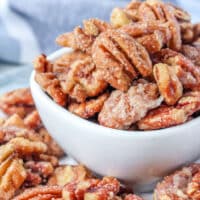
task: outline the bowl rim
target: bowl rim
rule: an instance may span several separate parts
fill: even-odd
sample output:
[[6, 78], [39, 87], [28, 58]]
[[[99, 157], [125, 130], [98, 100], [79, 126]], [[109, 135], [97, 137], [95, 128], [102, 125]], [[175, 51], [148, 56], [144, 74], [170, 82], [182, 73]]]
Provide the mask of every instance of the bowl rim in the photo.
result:
[[[53, 106], [68, 117], [70, 117], [75, 120], [79, 123], [84, 124], [91, 127], [101, 129], [102, 134], [112, 134], [115, 136], [119, 136], [121, 135], [130, 137], [145, 137], [152, 138], [163, 136], [167, 136], [175, 134], [181, 131], [177, 129], [183, 129], [183, 131], [187, 125], [188, 129], [193, 127], [197, 124], [200, 123], [200, 117], [198, 117], [182, 124], [167, 128], [156, 130], [141, 131], [137, 130], [120, 130], [107, 127], [101, 125], [82, 118], [74, 114], [67, 110], [67, 108], [62, 107], [55, 102], [44, 92], [40, 86], [35, 80], [35, 73], [34, 69], [33, 71], [30, 78], [31, 92], [35, 89], [39, 94], [41, 96], [47, 101], [49, 105]], [[69, 53], [73, 51], [71, 48], [62, 48], [49, 55], [46, 60], [52, 61], [56, 59], [66, 53]]]

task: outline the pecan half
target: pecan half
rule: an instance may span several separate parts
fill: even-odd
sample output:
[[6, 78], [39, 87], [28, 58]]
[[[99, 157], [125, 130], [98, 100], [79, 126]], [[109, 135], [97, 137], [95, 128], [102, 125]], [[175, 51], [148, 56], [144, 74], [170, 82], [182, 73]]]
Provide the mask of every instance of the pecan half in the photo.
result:
[[[163, 200], [167, 199], [174, 200], [181, 199], [186, 200], [190, 199], [197, 200], [198, 198], [198, 187], [197, 190], [194, 187], [192, 191], [193, 184], [198, 176], [197, 174], [200, 172], [200, 165], [198, 164], [192, 164], [191, 166], [185, 167], [181, 170], [177, 171], [174, 173], [168, 176], [166, 176], [162, 182], [158, 183], [154, 191], [154, 199], [157, 200]], [[195, 198], [195, 190], [197, 195]], [[194, 196], [191, 195], [194, 194]]]
[[95, 99], [92, 99], [85, 102], [79, 104], [77, 103], [71, 103], [68, 108], [70, 112], [71, 112], [83, 118], [89, 118], [95, 115], [95, 114], [100, 112], [105, 102], [109, 95], [108, 93], [105, 93]]
[[156, 84], [150, 83], [138, 83], [137, 85], [130, 87], [130, 89], [125, 93], [122, 92], [118, 90], [112, 92], [110, 96], [106, 101], [100, 113], [99, 112], [98, 120], [100, 124], [108, 127], [120, 129], [128, 129], [132, 124], [136, 122], [142, 118], [146, 115], [148, 111], [159, 106], [160, 105], [162, 101], [162, 97], [158, 98], [158, 93]]
[[109, 30], [109, 31], [102, 33], [96, 40], [93, 46], [93, 59], [96, 65], [97, 69], [99, 69], [103, 72], [103, 76], [105, 80], [109, 83], [115, 88], [125, 91], [128, 89], [132, 80], [137, 77], [137, 72], [136, 74], [135, 67], [141, 75], [145, 77], [150, 75], [152, 72], [152, 66], [151, 61], [147, 52], [146, 49], [135, 40], [131, 37], [121, 31], [117, 30]]

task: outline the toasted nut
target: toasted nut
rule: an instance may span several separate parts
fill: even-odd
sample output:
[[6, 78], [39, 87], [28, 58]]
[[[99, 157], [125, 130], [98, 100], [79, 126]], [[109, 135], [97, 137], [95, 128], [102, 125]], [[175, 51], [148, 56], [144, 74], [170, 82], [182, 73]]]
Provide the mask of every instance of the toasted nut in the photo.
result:
[[200, 110], [200, 93], [199, 91], [195, 91], [193, 92], [189, 92], [185, 94], [184, 95], [178, 102], [176, 107], [168, 106], [162, 106], [156, 109], [149, 112], [143, 119], [138, 122], [138, 125], [139, 129], [144, 130], [152, 130], [164, 128], [181, 124], [187, 121], [191, 115]]
[[122, 26], [130, 23], [133, 21], [130, 18], [123, 9], [118, 8], [114, 8], [111, 14], [111, 16], [110, 20], [113, 27], [118, 28], [122, 27]]
[[194, 200], [196, 200], [200, 199], [200, 169], [199, 172], [194, 175], [192, 179], [191, 183], [189, 183], [187, 189], [187, 193], [190, 198]]
[[47, 151], [47, 147], [43, 142], [35, 141], [31, 141], [27, 139], [18, 137], [19, 138], [15, 138], [11, 140], [10, 139], [10, 144], [12, 144], [13, 145], [16, 152], [22, 155], [27, 155], [38, 154], [45, 153]]
[[71, 103], [68, 108], [70, 112], [71, 112], [83, 118], [89, 118], [95, 115], [95, 114], [100, 112], [102, 108], [104, 103], [108, 97], [109, 96], [108, 93], [106, 93], [100, 96], [96, 99], [92, 99], [88, 101], [84, 102], [80, 104], [75, 103]]
[[34, 68], [36, 72], [41, 73], [48, 72], [52, 72], [52, 63], [50, 63], [47, 59], [46, 55], [42, 54], [37, 57], [36, 58], [34, 61]]
[[[199, 189], [195, 190], [195, 188], [192, 189], [194, 189], [194, 194], [191, 189], [190, 191], [190, 188], [194, 182], [192, 181], [195, 180], [195, 176], [199, 176], [197, 175], [200, 171], [200, 165], [198, 164], [192, 164], [191, 166], [185, 167], [181, 170], [177, 171], [174, 173], [170, 175], [165, 177], [163, 181], [157, 184], [156, 188], [154, 191], [154, 196], [155, 200], [163, 200], [167, 199], [171, 200], [184, 199], [192, 199], [197, 200], [198, 198], [198, 196]], [[192, 192], [194, 195], [194, 196], [192, 196]], [[189, 194], [187, 193], [188, 191], [189, 193]], [[197, 194], [197, 196], [195, 196], [195, 195]], [[195, 193], [196, 192], [197, 192], [196, 194]]]
[[87, 97], [92, 97], [96, 96], [102, 92], [107, 86], [107, 83], [101, 79], [99, 72], [96, 68], [90, 56], [88, 56], [81, 60], [78, 60], [72, 63], [69, 70], [67, 72], [63, 73], [58, 76], [63, 91], [78, 102], [83, 102], [85, 101]]
[[81, 165], [73, 166], [68, 165], [66, 166], [61, 166], [55, 169], [54, 173], [50, 179], [49, 178], [48, 185], [58, 185], [63, 186], [71, 182], [79, 182], [85, 180], [89, 178], [91, 178], [91, 174], [86, 168]]
[[84, 29], [80, 28], [81, 27], [76, 27], [73, 32], [63, 34], [59, 36], [56, 40], [57, 43], [61, 46], [71, 47], [72, 49], [76, 50], [80, 50], [89, 54], [91, 53], [91, 48], [95, 38], [94, 36], [98, 36], [99, 33], [110, 27], [107, 23], [97, 19], [90, 19], [86, 21], [84, 21]]
[[159, 90], [161, 94], [164, 98], [166, 103], [169, 105], [173, 105], [179, 100], [183, 93], [183, 88], [181, 83], [178, 78], [174, 72], [167, 64], [160, 63], [155, 65], [154, 66], [153, 71], [154, 77], [157, 83]]
[[10, 157], [2, 163], [0, 163], [0, 192], [1, 196], [0, 197], [4, 200], [8, 200], [12, 198], [17, 190], [19, 189], [25, 180], [26, 178], [26, 172], [23, 166], [23, 164], [22, 160], [16, 158]]
[[12, 199], [15, 200], [34, 200], [32, 199], [41, 200], [61, 200], [62, 194], [62, 188], [58, 186], [38, 186], [40, 187], [31, 188], [26, 190], [21, 194]]
[[152, 66], [151, 61], [147, 52], [145, 48], [132, 38], [126, 34], [122, 32], [115, 30], [109, 30], [109, 31], [102, 33], [96, 40], [93, 46], [93, 59], [98, 69], [103, 70], [105, 80], [109, 83], [115, 88], [119, 89], [123, 91], [126, 91], [130, 85], [132, 79], [136, 78], [137, 74], [134, 68], [136, 68], [144, 77], [149, 76], [152, 72]]
[[127, 93], [124, 93], [118, 90], [112, 92], [110, 96], [106, 101], [98, 117], [98, 120], [100, 124], [108, 127], [120, 129], [128, 129], [132, 124], [136, 122], [142, 118], [146, 115], [148, 111], [159, 106], [161, 103], [163, 99], [162, 98], [158, 98], [157, 92], [157, 88], [156, 84], [150, 83], [140, 83], [135, 86], [130, 87], [130, 88]]
[[36, 81], [44, 90], [45, 91], [55, 100], [55, 102], [62, 106], [66, 105], [67, 100], [67, 96], [62, 90], [59, 82], [56, 76], [52, 73], [36, 73], [35, 78]]
[[31, 94], [30, 90], [27, 88], [24, 88], [20, 89], [14, 90], [5, 94], [0, 97], [0, 109], [8, 115], [17, 114], [23, 117], [34, 109], [34, 103]]
[[120, 184], [115, 178], [109, 177], [105, 177], [101, 180], [97, 179], [89, 179], [81, 181], [77, 183], [76, 182], [72, 182], [68, 184], [64, 187], [62, 195], [64, 200], [71, 200], [75, 198], [83, 199], [88, 200], [99, 199], [103, 198], [103, 199], [107, 200], [113, 197], [119, 192]]
[[184, 110], [166, 106], [162, 106], [158, 108], [149, 112], [145, 117], [138, 122], [138, 128], [141, 130], [154, 130], [164, 128], [181, 124], [187, 121], [187, 116], [184, 111]]

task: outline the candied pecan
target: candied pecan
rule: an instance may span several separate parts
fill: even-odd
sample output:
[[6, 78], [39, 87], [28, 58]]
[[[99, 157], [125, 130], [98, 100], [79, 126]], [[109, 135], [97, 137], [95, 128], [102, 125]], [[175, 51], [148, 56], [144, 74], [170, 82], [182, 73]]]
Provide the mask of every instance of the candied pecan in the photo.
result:
[[42, 161], [35, 161], [31, 160], [26, 162], [25, 163], [24, 165], [27, 171], [27, 177], [24, 184], [25, 187], [30, 187], [37, 186], [41, 184], [46, 184], [48, 177], [49, 177], [53, 174], [54, 170], [53, 166], [50, 162]]
[[60, 166], [55, 169], [54, 173], [50, 178], [48, 182], [48, 185], [58, 185], [63, 186], [71, 182], [79, 182], [85, 180], [89, 178], [91, 178], [91, 173], [85, 167], [81, 165], [73, 166], [68, 165], [66, 166]]
[[62, 198], [62, 187], [56, 186], [38, 186], [40, 187], [36, 187], [28, 189], [27, 189], [21, 194], [12, 199], [15, 200], [48, 200], [61, 200]]
[[111, 23], [114, 28], [119, 28], [123, 26], [124, 25], [131, 23], [132, 20], [131, 19], [126, 13], [123, 9], [119, 8], [114, 8], [112, 11], [110, 19]]
[[42, 124], [39, 114], [37, 110], [35, 110], [29, 114], [24, 118], [24, 122], [25, 126], [26, 126], [31, 129], [37, 129], [41, 127], [42, 125]]
[[103, 107], [100, 113], [99, 112], [98, 120], [100, 124], [108, 127], [120, 129], [128, 129], [131, 125], [139, 120], [145, 116], [148, 111], [159, 106], [163, 100], [162, 97], [158, 98], [158, 93], [156, 84], [152, 83], [139, 83], [134, 86], [130, 87], [130, 88], [127, 93], [124, 93], [118, 90], [113, 91], [110, 96], [105, 102]]
[[132, 0], [124, 9], [124, 10], [129, 17], [134, 21], [138, 21], [139, 19], [138, 14], [138, 10], [141, 4], [141, 1], [139, 0]]
[[53, 73], [49, 72], [50, 73], [36, 73], [35, 75], [35, 79], [38, 84], [53, 98], [55, 102], [62, 106], [65, 106], [67, 101], [67, 95], [62, 91], [59, 80], [57, 78]]
[[187, 191], [188, 196], [193, 200], [199, 200], [200, 198], [200, 169], [199, 172], [194, 175], [191, 182], [188, 184]]
[[78, 51], [73, 51], [69, 53], [67, 53], [63, 55], [54, 61], [53, 66], [53, 72], [57, 74], [63, 73], [67, 73], [69, 71], [70, 67], [75, 61], [79, 60], [83, 60], [88, 57], [88, 55], [82, 52], [77, 50]]
[[[182, 54], [169, 49], [162, 49], [160, 52], [156, 53], [153, 57], [155, 63], [161, 62], [174, 66], [179, 66], [186, 72], [182, 73], [181, 74], [180, 70], [176, 71], [178, 72], [177, 75], [180, 80], [185, 88], [188, 88], [193, 89], [194, 87], [198, 87], [200, 84], [200, 68], [194, 65], [192, 61], [184, 56]], [[193, 81], [195, 78], [195, 82]], [[180, 78], [179, 76], [180, 74]]]
[[181, 30], [181, 36], [184, 44], [185, 43], [190, 43], [194, 40], [194, 36], [193, 25], [191, 23], [185, 22], [180, 24]]
[[84, 21], [84, 28], [76, 27], [73, 32], [65, 33], [59, 36], [56, 40], [57, 43], [61, 46], [71, 47], [72, 49], [76, 50], [80, 50], [89, 54], [91, 53], [91, 48], [96, 36], [98, 36], [99, 33], [104, 31], [108, 29], [110, 27], [107, 23], [97, 19], [90, 19], [86, 21]]
[[37, 57], [36, 58], [34, 61], [34, 68], [36, 72], [41, 73], [48, 72], [52, 72], [52, 65], [47, 59], [46, 55], [42, 54]]
[[139, 121], [137, 125], [140, 130], [154, 130], [164, 128], [181, 124], [187, 121], [187, 117], [184, 111], [185, 110], [180, 109], [170, 106], [162, 106], [158, 108], [149, 112], [144, 118]]
[[[185, 167], [181, 170], [177, 171], [174, 173], [168, 176], [166, 176], [162, 182], [158, 183], [154, 191], [154, 196], [155, 200], [162, 200], [167, 199], [174, 200], [183, 199], [187, 200], [189, 199], [197, 200], [198, 198], [198, 193], [199, 191], [197, 189], [197, 198], [195, 199], [195, 196], [190, 196], [190, 192], [192, 192], [192, 190], [188, 190], [189, 194], [187, 192], [187, 188], [192, 184], [192, 180], [196, 179], [195, 178], [195, 175], [199, 173], [200, 171], [200, 165], [198, 164], [192, 164], [191, 166]], [[194, 198], [190, 198], [190, 197], [194, 197]]]
[[182, 98], [180, 99], [176, 107], [179, 109], [184, 109], [185, 112], [188, 117], [192, 115], [196, 112], [200, 110], [200, 91], [191, 91], [193, 92], [188, 92], [184, 94]]
[[198, 24], [195, 24], [193, 28], [194, 32], [194, 40], [198, 39], [200, 36], [200, 23], [196, 23]]
[[81, 181], [77, 183], [75, 182], [71, 182], [64, 187], [63, 192], [63, 199], [78, 199], [83, 200], [83, 199], [87, 200], [92, 199], [102, 199], [102, 198], [106, 200], [111, 198], [115, 196], [119, 191], [120, 187], [120, 183], [117, 180], [117, 179], [110, 177], [105, 177], [101, 180], [97, 179], [89, 179]]
[[198, 91], [192, 91], [194, 92], [189, 92], [185, 94], [184, 95], [178, 102], [179, 103], [175, 106], [177, 107], [167, 106], [162, 106], [156, 109], [151, 111], [142, 119], [138, 122], [138, 125], [139, 129], [144, 130], [152, 130], [164, 128], [177, 125], [182, 124], [188, 120], [191, 115], [200, 110], [200, 92]]
[[26, 172], [23, 166], [23, 162], [22, 160], [11, 156], [12, 157], [9, 157], [2, 162], [1, 160], [0, 163], [0, 199], [4, 200], [8, 200], [12, 198], [17, 190], [20, 188], [26, 178]]
[[200, 48], [190, 45], [183, 45], [182, 48], [182, 53], [188, 58], [196, 65], [200, 66]]
[[60, 80], [60, 84], [62, 88], [63, 91], [78, 102], [83, 102], [85, 101], [87, 97], [91, 97], [96, 96], [100, 93], [107, 87], [107, 83], [100, 77], [100, 74], [93, 62], [91, 57], [87, 56], [82, 60], [78, 60], [73, 63], [72, 64], [67, 72], [58, 75], [58, 79]]
[[89, 118], [95, 115], [95, 114], [100, 112], [102, 108], [104, 103], [108, 97], [110, 95], [107, 93], [105, 93], [95, 99], [92, 99], [85, 102], [79, 104], [77, 103], [71, 103], [68, 108], [70, 112], [71, 112], [83, 118]]
[[145, 77], [150, 75], [152, 72], [152, 66], [151, 61], [147, 52], [146, 49], [135, 40], [126, 34], [121, 31], [117, 30], [110, 30], [103, 33], [98, 37], [94, 43], [93, 48], [93, 59], [95, 63], [97, 68], [103, 71], [104, 76], [105, 80], [109, 83], [115, 88], [125, 91], [128, 89], [132, 80], [138, 76], [134, 68], [138, 70], [141, 75]]
[[179, 100], [183, 93], [183, 89], [182, 85], [174, 71], [170, 69], [173, 67], [171, 67], [166, 64], [162, 63], [157, 63], [159, 64], [154, 65], [153, 71], [154, 77], [157, 83], [159, 90], [161, 94], [164, 98], [166, 103], [169, 105], [173, 105]]
[[165, 22], [167, 26], [171, 33], [171, 36], [167, 43], [167, 45], [171, 48], [175, 50], [180, 50], [182, 42], [181, 41], [181, 35], [180, 26], [176, 17], [176, 9], [168, 4], [165, 3], [160, 1], [147, 1], [143, 3], [142, 3], [138, 10], [138, 14], [141, 21], [160, 21], [164, 23]]
[[154, 32], [154, 33], [147, 35], [142, 36], [138, 38], [137, 37], [137, 41], [141, 44], [146, 48], [148, 52], [152, 54], [157, 52], [161, 50], [164, 45], [165, 38], [164, 37], [162, 32], [157, 30], [155, 31]]
[[15, 138], [10, 140], [10, 144], [12, 144], [16, 152], [20, 154], [21, 155], [29, 155], [45, 153], [47, 150], [47, 145], [42, 142], [38, 141], [31, 141], [22, 137], [17, 137]]
[[17, 89], [10, 92], [6, 93], [0, 97], [0, 109], [2, 109], [2, 111], [9, 115], [16, 114], [17, 114], [23, 117], [34, 109], [34, 103], [32, 98], [31, 93], [29, 88], [23, 88], [21, 89]]

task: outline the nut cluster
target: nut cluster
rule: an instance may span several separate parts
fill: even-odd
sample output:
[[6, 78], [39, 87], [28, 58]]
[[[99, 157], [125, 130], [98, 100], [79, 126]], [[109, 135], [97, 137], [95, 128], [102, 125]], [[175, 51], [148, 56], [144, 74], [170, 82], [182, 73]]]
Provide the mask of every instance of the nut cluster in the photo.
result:
[[[48, 61], [45, 55], [41, 55], [35, 60], [34, 67], [36, 72], [35, 79], [47, 94], [51, 96], [53, 100], [62, 106], [66, 107], [69, 111], [83, 118], [95, 120], [101, 125], [112, 128], [128, 130], [133, 128], [139, 130], [145, 130], [160, 129], [184, 123], [193, 118], [193, 114], [200, 110], [200, 100], [198, 97], [200, 94], [200, 24], [192, 24], [190, 16], [187, 12], [171, 4], [163, 2], [159, 0], [149, 0], [143, 1], [133, 0], [124, 8], [114, 8], [111, 14], [110, 23], [97, 19], [91, 19], [83, 21], [83, 27], [77, 27], [71, 32], [60, 35], [56, 40], [59, 45], [72, 48], [73, 52], [62, 56], [53, 62]], [[191, 112], [188, 112], [188, 107], [192, 107]], [[186, 106], [180, 102], [185, 101]]]
[[[92, 197], [95, 200], [109, 200], [112, 198], [122, 200], [142, 200], [141, 198], [133, 194], [128, 194], [117, 179], [110, 177], [105, 177], [102, 179], [98, 179], [88, 170], [83, 165], [72, 166], [59, 164], [59, 159], [63, 157], [64, 153], [57, 143], [53, 139], [49, 134], [43, 125], [36, 109], [29, 89], [18, 89], [5, 94], [0, 97], [0, 109], [8, 116], [0, 119], [0, 200], [45, 200], [91, 200]], [[98, 100], [102, 102], [106, 95], [102, 95]], [[86, 105], [89, 115], [91, 107]], [[95, 102], [91, 105], [95, 106]]]

